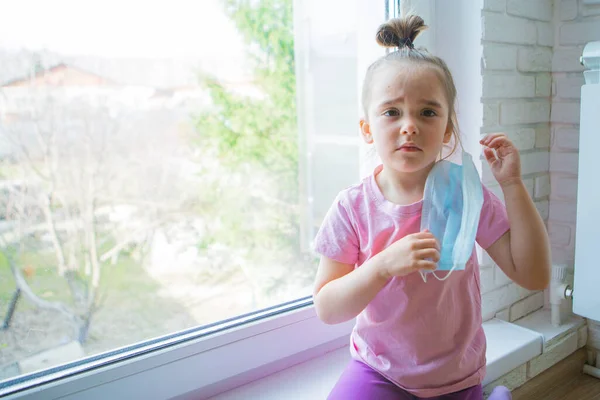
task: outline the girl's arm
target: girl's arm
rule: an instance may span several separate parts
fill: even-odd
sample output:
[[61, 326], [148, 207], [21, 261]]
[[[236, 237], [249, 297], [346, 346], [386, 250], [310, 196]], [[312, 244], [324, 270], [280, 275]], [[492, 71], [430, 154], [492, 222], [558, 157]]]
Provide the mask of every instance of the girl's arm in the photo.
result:
[[550, 267], [551, 261], [549, 239], [544, 223], [528, 193], [522, 179], [502, 186], [510, 227], [509, 231], [487, 249], [488, 253], [508, 277], [524, 288], [531, 290], [544, 290], [550, 282]]
[[491, 170], [503, 191], [510, 226], [510, 230], [486, 250], [506, 275], [522, 287], [532, 290], [540, 290], [546, 288], [550, 281], [550, 269], [551, 259], [549, 239], [544, 223], [535, 206], [521, 178], [520, 158], [517, 150], [510, 140], [503, 134], [490, 134], [480, 141], [484, 147], [484, 154]]
[[313, 298], [318, 317], [326, 324], [336, 324], [350, 320], [357, 316], [386, 284], [388, 280], [381, 272], [380, 257], [374, 256], [354, 271], [354, 265], [341, 263], [322, 256], [316, 278]]
[[341, 263], [326, 257], [322, 256], [317, 273], [313, 298], [317, 314], [322, 321], [328, 324], [340, 323], [354, 318], [363, 310], [387, 283], [393, 277], [402, 277], [420, 270], [435, 270], [439, 259], [439, 245], [434, 235], [428, 230], [403, 237], [363, 263], [360, 267], [355, 269], [354, 265]]

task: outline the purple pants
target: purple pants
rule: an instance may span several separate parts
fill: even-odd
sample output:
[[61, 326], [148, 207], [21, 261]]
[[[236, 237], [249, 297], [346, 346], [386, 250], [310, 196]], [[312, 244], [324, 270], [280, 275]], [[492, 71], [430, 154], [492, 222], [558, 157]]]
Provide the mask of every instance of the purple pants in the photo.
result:
[[[328, 397], [328, 400], [400, 400], [420, 400], [421, 398], [410, 394], [397, 386], [376, 371], [365, 364], [355, 360], [352, 360], [343, 373]], [[441, 400], [483, 400], [483, 392], [481, 384], [458, 392], [428, 399]], [[503, 387], [496, 387], [487, 400], [509, 400], [512, 398], [507, 388]]]

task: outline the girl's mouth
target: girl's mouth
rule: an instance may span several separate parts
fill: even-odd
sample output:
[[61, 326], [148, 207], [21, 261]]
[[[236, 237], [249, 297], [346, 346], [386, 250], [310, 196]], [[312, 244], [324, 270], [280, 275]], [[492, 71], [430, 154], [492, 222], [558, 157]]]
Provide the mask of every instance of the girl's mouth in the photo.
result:
[[421, 151], [421, 149], [415, 145], [413, 144], [408, 143], [406, 144], [401, 145], [398, 150], [405, 152], [414, 152]]

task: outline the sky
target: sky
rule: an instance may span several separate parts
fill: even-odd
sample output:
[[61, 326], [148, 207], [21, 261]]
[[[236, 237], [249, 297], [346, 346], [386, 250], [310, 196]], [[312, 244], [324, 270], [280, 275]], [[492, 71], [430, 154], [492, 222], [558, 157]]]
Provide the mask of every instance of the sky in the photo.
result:
[[80, 54], [111, 57], [176, 57], [211, 58], [215, 57], [238, 58], [244, 53], [243, 42], [237, 34], [234, 26], [221, 10], [219, 0], [9, 0], [0, 0], [0, 48], [37, 50], [44, 49], [65, 54]]

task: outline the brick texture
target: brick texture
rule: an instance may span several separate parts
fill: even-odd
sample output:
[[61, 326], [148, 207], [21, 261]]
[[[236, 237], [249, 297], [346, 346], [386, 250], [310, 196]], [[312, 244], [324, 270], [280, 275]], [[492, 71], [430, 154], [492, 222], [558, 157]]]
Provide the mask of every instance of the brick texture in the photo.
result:
[[565, 358], [577, 350], [578, 342], [578, 332], [572, 332], [567, 336], [553, 346], [548, 348], [539, 356], [535, 358], [528, 363], [527, 374], [527, 378], [530, 379], [538, 375]]
[[523, 364], [512, 371], [485, 386], [484, 389], [484, 396], [488, 396], [493, 390], [496, 386], [503, 386], [507, 387], [511, 391], [523, 385], [527, 380], [527, 364]]
[[[579, 139], [580, 95], [584, 80], [579, 59], [585, 43], [600, 38], [600, 6], [584, 4], [584, 0], [484, 0], [482, 15], [483, 124], [481, 132], [505, 131], [520, 151], [523, 176], [540, 214], [545, 218], [551, 242], [554, 263], [572, 263], [574, 259]], [[542, 307], [547, 299], [547, 293], [526, 291], [513, 283], [484, 254], [481, 272], [483, 319], [496, 318], [514, 321]], [[546, 348], [543, 354], [485, 388], [486, 395], [498, 384], [516, 387], [547, 369], [582, 346], [600, 349], [600, 324], [590, 320], [590, 324], [572, 332]], [[494, 193], [502, 199], [503, 195], [485, 162], [482, 162], [482, 179]]]
[[583, 68], [579, 62], [584, 43], [593, 40], [597, 40], [600, 35], [600, 21], [597, 16], [600, 15], [600, 6], [584, 4], [584, 0], [556, 0], [556, 17], [554, 21], [555, 42], [552, 58], [552, 77], [554, 89], [552, 96], [551, 123], [550, 174], [551, 186], [548, 228], [552, 244], [553, 261], [570, 263], [574, 262], [574, 247], [576, 231], [576, 212], [579, 136], [580, 106], [579, 102], [581, 90], [584, 81], [582, 72]]
[[[497, 131], [505, 132], [521, 153], [521, 167], [524, 181], [540, 215], [546, 220], [550, 214], [550, 196], [552, 192], [552, 182], [550, 172], [550, 152], [554, 138], [551, 123], [553, 92], [553, 63], [563, 62], [562, 58], [554, 57], [553, 51], [557, 34], [554, 21], [555, 8], [554, 1], [542, 0], [484, 0], [482, 15], [482, 29], [483, 119], [482, 134]], [[482, 305], [484, 319], [495, 318], [514, 321], [540, 308], [544, 302], [544, 292], [532, 292], [518, 287], [484, 254], [481, 271]], [[485, 160], [482, 164], [482, 181], [503, 201], [503, 194]], [[570, 121], [573, 117], [568, 107], [556, 116]], [[562, 146], [566, 138], [560, 137], [557, 142]], [[565, 97], [565, 103], [572, 101], [572, 97]], [[564, 68], [572, 68], [567, 62]], [[525, 366], [521, 373], [525, 377]], [[570, 229], [565, 230], [570, 235]]]

